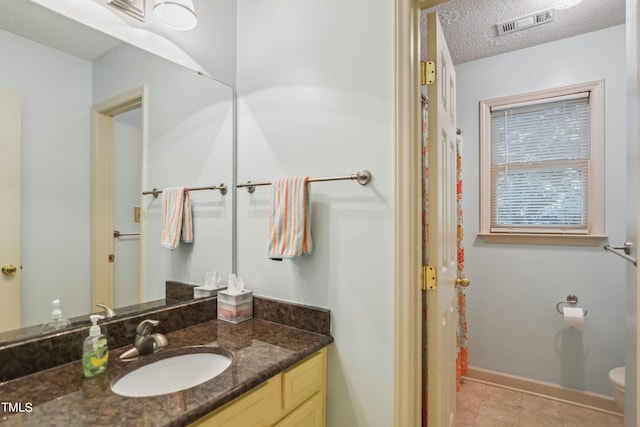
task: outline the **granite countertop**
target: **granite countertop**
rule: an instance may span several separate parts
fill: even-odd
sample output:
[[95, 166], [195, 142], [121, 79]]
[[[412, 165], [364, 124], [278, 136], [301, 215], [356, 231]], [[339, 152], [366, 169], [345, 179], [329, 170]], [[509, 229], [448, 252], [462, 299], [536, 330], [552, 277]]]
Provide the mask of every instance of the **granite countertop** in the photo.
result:
[[[170, 344], [154, 355], [144, 356], [133, 362], [123, 362], [118, 357], [128, 346], [110, 350], [108, 370], [100, 376], [88, 379], [84, 378], [80, 360], [22, 377], [0, 384], [0, 426], [8, 426], [122, 426], [184, 426], [198, 419], [334, 341], [331, 336], [294, 328], [258, 319], [253, 319], [236, 325], [217, 320], [212, 320], [166, 334]], [[110, 383], [130, 369], [132, 364], [150, 362], [164, 353], [189, 346], [205, 346], [218, 347], [232, 355], [232, 365], [219, 376], [190, 389], [153, 397], [124, 397], [111, 392]]]

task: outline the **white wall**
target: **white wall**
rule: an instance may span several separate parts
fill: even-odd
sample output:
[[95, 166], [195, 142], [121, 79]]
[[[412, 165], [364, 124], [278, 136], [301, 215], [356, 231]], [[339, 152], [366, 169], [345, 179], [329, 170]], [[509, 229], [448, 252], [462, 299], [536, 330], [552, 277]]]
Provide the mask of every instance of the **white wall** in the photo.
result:
[[248, 288], [259, 294], [330, 308], [335, 342], [329, 349], [328, 373], [328, 426], [391, 426], [393, 410], [393, 181], [393, 2], [285, 0], [240, 0], [238, 4], [238, 181], [268, 181], [279, 176], [302, 175], [317, 177], [351, 174], [360, 169], [370, 169], [374, 180], [365, 188], [352, 181], [311, 183], [313, 254], [298, 260], [271, 261], [267, 256], [270, 188], [258, 187], [252, 196], [242, 189], [238, 190], [238, 272]]
[[[458, 92], [458, 126], [462, 128], [466, 270], [471, 282], [468, 293], [469, 357], [473, 366], [607, 395], [612, 394], [607, 374], [611, 368], [624, 365], [625, 344], [624, 319], [625, 297], [625, 262], [601, 248], [485, 244], [477, 237], [479, 217], [478, 183], [479, 177], [479, 101], [492, 98], [600, 79], [605, 79], [606, 139], [606, 191], [605, 225], [610, 244], [619, 245], [625, 240], [626, 174], [625, 92], [625, 27], [617, 27], [457, 66]], [[579, 305], [588, 310], [584, 328], [580, 331], [565, 328], [561, 316], [556, 311], [556, 304], [572, 293], [579, 297]]]
[[[90, 147], [91, 63], [0, 30], [0, 50], [2, 54], [2, 66], [0, 70], [0, 85], [18, 90], [22, 98], [21, 218], [22, 272], [22, 324], [26, 326], [43, 323], [50, 318], [52, 299], [60, 299], [63, 314], [68, 317], [87, 313], [90, 303], [90, 260], [89, 256], [90, 214], [90, 179]], [[61, 283], [67, 286], [60, 288]]]

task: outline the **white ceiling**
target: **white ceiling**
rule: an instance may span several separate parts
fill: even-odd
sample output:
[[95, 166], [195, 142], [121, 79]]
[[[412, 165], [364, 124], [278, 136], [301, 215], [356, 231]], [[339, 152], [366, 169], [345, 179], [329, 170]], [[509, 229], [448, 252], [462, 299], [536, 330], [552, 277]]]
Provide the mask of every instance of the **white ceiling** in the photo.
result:
[[590, 32], [625, 23], [625, 0], [584, 0], [579, 4], [568, 9], [555, 10], [553, 22], [544, 24], [506, 35], [498, 36], [495, 24], [552, 8], [560, 7], [568, 0], [451, 0], [446, 3], [424, 11], [421, 16], [421, 25], [423, 32], [426, 25], [426, 13], [433, 11], [438, 12], [445, 36], [454, 64], [459, 64]]

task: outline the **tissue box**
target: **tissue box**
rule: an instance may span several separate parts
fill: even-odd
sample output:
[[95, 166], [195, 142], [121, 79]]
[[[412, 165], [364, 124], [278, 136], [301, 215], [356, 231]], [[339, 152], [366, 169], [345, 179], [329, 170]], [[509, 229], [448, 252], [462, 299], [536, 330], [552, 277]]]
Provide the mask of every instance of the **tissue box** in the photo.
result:
[[249, 319], [253, 318], [253, 292], [245, 290], [238, 294], [234, 294], [224, 290], [217, 293], [217, 309], [218, 319], [236, 324]]
[[208, 288], [204, 286], [199, 286], [201, 287], [195, 287], [194, 290], [194, 297], [195, 299], [207, 297], [211, 296], [215, 296], [218, 292], [224, 289], [226, 289], [226, 285], [218, 288]]

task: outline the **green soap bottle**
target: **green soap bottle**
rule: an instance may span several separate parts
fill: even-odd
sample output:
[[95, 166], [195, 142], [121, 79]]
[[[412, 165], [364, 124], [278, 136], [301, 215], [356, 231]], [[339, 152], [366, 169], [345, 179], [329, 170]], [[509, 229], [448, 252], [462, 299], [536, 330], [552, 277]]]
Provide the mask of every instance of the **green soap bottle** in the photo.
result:
[[93, 325], [90, 329], [89, 336], [84, 340], [83, 347], [83, 352], [82, 359], [84, 375], [86, 377], [93, 377], [102, 373], [107, 369], [108, 363], [108, 345], [106, 337], [101, 333], [101, 329], [97, 324], [98, 320], [105, 319], [103, 315], [94, 314], [90, 316]]

